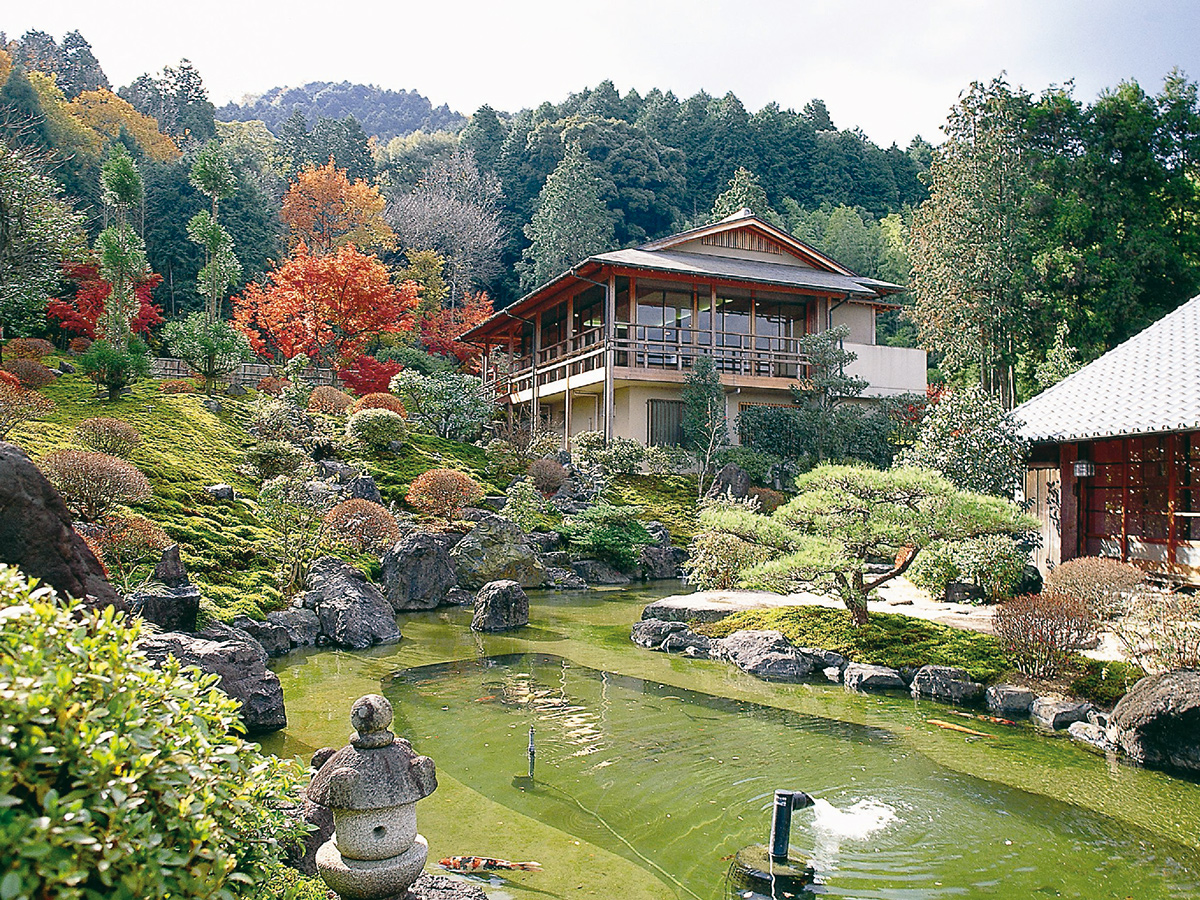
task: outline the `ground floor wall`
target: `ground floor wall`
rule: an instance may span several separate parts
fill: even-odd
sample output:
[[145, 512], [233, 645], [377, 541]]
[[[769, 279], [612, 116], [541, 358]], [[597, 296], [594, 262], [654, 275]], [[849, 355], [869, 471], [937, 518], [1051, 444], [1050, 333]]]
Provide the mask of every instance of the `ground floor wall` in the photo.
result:
[[1083, 556], [1102, 556], [1119, 559], [1175, 580], [1200, 584], [1200, 432], [1176, 433], [1035, 446], [1025, 477], [1025, 501], [1031, 513], [1040, 520], [1043, 545], [1034, 558], [1043, 573], [1061, 562]]

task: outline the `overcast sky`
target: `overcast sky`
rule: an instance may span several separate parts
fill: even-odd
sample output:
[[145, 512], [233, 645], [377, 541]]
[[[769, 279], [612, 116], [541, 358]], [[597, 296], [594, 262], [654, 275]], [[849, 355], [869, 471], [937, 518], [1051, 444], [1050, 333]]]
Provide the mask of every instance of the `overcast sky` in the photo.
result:
[[701, 89], [718, 96], [732, 90], [752, 111], [771, 101], [799, 110], [812, 97], [824, 98], [838, 128], [859, 126], [879, 144], [907, 143], [916, 133], [936, 142], [948, 109], [968, 82], [1007, 71], [1009, 80], [1035, 90], [1074, 79], [1077, 97], [1087, 100], [1124, 79], [1135, 78], [1152, 93], [1172, 66], [1200, 79], [1200, 3], [1189, 0], [1009, 0], [1004, 2], [861, 0], [857, 2], [756, 0], [622, 0], [537, 2], [460, 0], [325, 3], [230, 0], [102, 3], [60, 0], [43, 6], [30, 2], [10, 4], [0, 23], [11, 39], [34, 27], [60, 37], [77, 27], [90, 42], [114, 86], [187, 57], [198, 67], [217, 105], [276, 86], [342, 80], [415, 91], [467, 114], [484, 103], [512, 112], [611, 79], [622, 92], [660, 87], [684, 98]]

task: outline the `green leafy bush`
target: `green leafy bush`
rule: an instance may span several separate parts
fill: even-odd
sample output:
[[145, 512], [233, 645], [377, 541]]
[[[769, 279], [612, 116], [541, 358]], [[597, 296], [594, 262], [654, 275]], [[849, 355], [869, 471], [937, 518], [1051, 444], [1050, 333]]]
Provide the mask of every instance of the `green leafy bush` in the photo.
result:
[[300, 444], [311, 438], [315, 425], [313, 419], [302, 409], [284, 399], [276, 398], [262, 398], [256, 406], [250, 427], [251, 432], [257, 436], [260, 441], [281, 441]]
[[600, 467], [611, 474], [638, 474], [647, 449], [635, 440], [615, 436], [606, 443], [602, 431], [577, 433], [571, 438], [572, 457], [577, 467], [587, 468]]
[[253, 356], [249, 343], [245, 335], [230, 323], [222, 320], [209, 321], [205, 313], [197, 312], [179, 320], [168, 323], [163, 330], [163, 338], [171, 353], [185, 361], [191, 369], [204, 379], [206, 393], [211, 394], [219, 378], [236, 370], [240, 364]]
[[654, 540], [636, 518], [640, 510], [627, 506], [619, 507], [602, 501], [577, 515], [566, 518], [561, 529], [572, 548], [586, 556], [600, 559], [622, 570], [632, 569], [637, 563], [642, 546], [653, 544]]
[[644, 453], [644, 462], [650, 474], [664, 475], [678, 473], [688, 468], [692, 462], [691, 456], [681, 447], [671, 447], [647, 446]]
[[145, 377], [149, 372], [149, 363], [146, 344], [140, 338], [130, 337], [126, 347], [119, 347], [106, 340], [95, 341], [79, 360], [81, 372], [89, 377], [98, 385], [107, 389], [110, 402], [119, 399], [123, 389], [140, 377]]
[[988, 535], [982, 537], [951, 543], [940, 543], [921, 552], [906, 573], [909, 580], [935, 597], [942, 597], [951, 582], [967, 582], [982, 588], [986, 602], [994, 603], [1013, 597], [1013, 587], [1022, 579], [1028, 555], [1010, 535]]
[[135, 646], [141, 629], [136, 619], [127, 624], [111, 610], [87, 611], [73, 601], [60, 602], [49, 589], [35, 588], [14, 568], [0, 566], [0, 750], [0, 886], [5, 900], [120, 898], [233, 898], [246, 883], [262, 878], [279, 856], [280, 844], [296, 837], [297, 829], [278, 808], [301, 787], [298, 766], [261, 752], [235, 735], [239, 705], [216, 689], [217, 676], [182, 671], [173, 659], [157, 670]]
[[530, 480], [521, 480], [513, 483], [506, 492], [507, 501], [499, 514], [513, 522], [526, 532], [548, 529], [555, 526], [560, 520], [559, 512], [545, 500], [542, 494]]
[[486, 424], [492, 420], [497, 408], [495, 392], [477, 377], [464, 374], [449, 374], [443, 373], [424, 375], [415, 370], [407, 369], [397, 374], [390, 382], [390, 390], [398, 396], [408, 413], [409, 419], [418, 426], [440, 437], [463, 441], [475, 440]]
[[698, 590], [732, 590], [739, 586], [741, 572], [766, 561], [769, 557], [769, 552], [736, 536], [719, 532], [701, 532], [694, 537], [689, 547], [689, 555], [684, 567], [688, 583]]
[[297, 471], [308, 459], [305, 453], [293, 444], [277, 440], [259, 440], [247, 454], [247, 459], [255, 468], [262, 479], [267, 480], [283, 475], [289, 475]]
[[745, 471], [754, 484], [762, 486], [771, 486], [770, 476], [772, 468], [782, 462], [781, 457], [746, 446], [733, 446], [720, 450], [717, 455], [716, 465], [720, 467], [732, 463]]
[[392, 441], [403, 441], [405, 436], [405, 426], [403, 417], [393, 411], [382, 409], [367, 409], [354, 413], [347, 421], [345, 436], [350, 442], [367, 449], [377, 451], [386, 450]]

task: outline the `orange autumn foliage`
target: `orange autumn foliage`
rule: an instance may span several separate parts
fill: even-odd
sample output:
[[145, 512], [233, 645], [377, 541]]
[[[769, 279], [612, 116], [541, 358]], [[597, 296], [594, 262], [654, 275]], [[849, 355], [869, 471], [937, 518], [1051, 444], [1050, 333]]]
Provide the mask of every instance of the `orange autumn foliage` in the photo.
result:
[[300, 172], [289, 188], [282, 201], [281, 218], [289, 230], [292, 247], [303, 242], [314, 254], [325, 255], [346, 244], [369, 248], [388, 248], [394, 245], [394, 234], [382, 215], [386, 202], [379, 190], [362, 180], [351, 183], [343, 169], [337, 169], [332, 160], [327, 165], [307, 168]]
[[87, 127], [109, 139], [117, 139], [123, 127], [135, 140], [148, 157], [159, 162], [169, 161], [179, 158], [181, 152], [170, 137], [160, 132], [157, 121], [152, 117], [141, 114], [132, 105], [107, 89], [101, 88], [96, 90], [82, 92], [68, 104], [69, 113]]
[[374, 256], [359, 252], [353, 244], [343, 245], [327, 256], [311, 255], [302, 242], [292, 256], [268, 275], [265, 284], [251, 283], [234, 301], [234, 323], [244, 332], [257, 354], [290, 358], [300, 353], [331, 367], [360, 355], [364, 347], [378, 334], [402, 332], [411, 329], [418, 300], [418, 285], [409, 281], [396, 288], [386, 267]]
[[479, 347], [462, 342], [459, 338], [466, 332], [490, 318], [494, 311], [492, 302], [485, 291], [474, 294], [464, 293], [462, 304], [456, 307], [439, 309], [428, 316], [421, 323], [422, 343], [430, 352], [457, 359], [465, 371], [478, 372], [481, 351]]

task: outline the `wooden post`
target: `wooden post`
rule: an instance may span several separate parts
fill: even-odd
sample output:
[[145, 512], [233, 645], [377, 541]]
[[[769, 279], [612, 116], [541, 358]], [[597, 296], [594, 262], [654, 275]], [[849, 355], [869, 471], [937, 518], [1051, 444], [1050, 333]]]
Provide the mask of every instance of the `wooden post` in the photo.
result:
[[[613, 438], [614, 401], [615, 329], [615, 275], [610, 273], [606, 290], [604, 324], [605, 349], [604, 354], [604, 419], [603, 430], [606, 442]], [[635, 300], [633, 293], [633, 284], [631, 278], [631, 291], [630, 296], [631, 310]]]
[[540, 410], [538, 376], [538, 366], [540, 351], [541, 323], [541, 315], [539, 311], [534, 317], [532, 322], [533, 328], [533, 334], [531, 364], [531, 401], [532, 429], [536, 431], [540, 426]]

